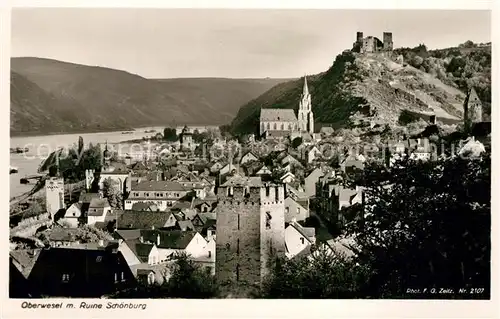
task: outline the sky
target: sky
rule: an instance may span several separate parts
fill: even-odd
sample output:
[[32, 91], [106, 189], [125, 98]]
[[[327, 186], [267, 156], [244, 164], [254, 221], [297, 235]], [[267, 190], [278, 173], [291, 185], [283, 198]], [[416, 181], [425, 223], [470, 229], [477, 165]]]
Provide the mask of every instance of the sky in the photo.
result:
[[372, 35], [381, 38], [384, 31], [393, 32], [394, 47], [414, 47], [423, 42], [429, 48], [446, 48], [470, 40], [477, 42], [490, 42], [491, 15], [489, 11], [451, 10], [344, 10], [324, 9], [320, 10], [220, 9], [55, 8], [13, 8], [11, 19], [11, 57], [30, 56], [54, 59], [81, 64], [119, 69], [148, 78], [213, 77], [244, 78], [290, 78], [322, 72], [329, 68], [338, 54], [352, 47], [357, 31], [363, 31], [365, 36]]

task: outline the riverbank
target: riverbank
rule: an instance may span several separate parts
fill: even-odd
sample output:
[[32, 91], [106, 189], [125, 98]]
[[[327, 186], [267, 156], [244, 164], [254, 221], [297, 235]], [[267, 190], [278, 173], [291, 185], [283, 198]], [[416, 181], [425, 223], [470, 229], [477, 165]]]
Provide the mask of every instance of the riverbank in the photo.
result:
[[95, 129], [81, 130], [75, 130], [59, 132], [44, 132], [36, 131], [30, 132], [32, 131], [24, 132], [10, 132], [10, 137], [14, 138], [15, 137], [28, 137], [49, 136], [59, 135], [74, 134], [81, 134], [104, 133], [109, 133], [127, 131], [134, 131], [139, 128], [119, 128], [113, 129], [105, 128], [99, 129]]

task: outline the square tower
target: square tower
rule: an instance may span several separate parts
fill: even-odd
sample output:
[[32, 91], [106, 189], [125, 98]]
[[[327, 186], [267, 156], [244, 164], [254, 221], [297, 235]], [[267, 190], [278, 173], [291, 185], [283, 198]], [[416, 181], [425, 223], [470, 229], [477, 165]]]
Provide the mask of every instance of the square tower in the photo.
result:
[[386, 51], [392, 51], [393, 49], [393, 43], [392, 36], [392, 32], [384, 32], [383, 35], [383, 50]]
[[224, 296], [247, 297], [259, 290], [262, 279], [267, 272], [268, 262], [272, 254], [284, 253], [284, 187], [280, 185], [264, 185], [259, 177], [246, 177], [234, 176], [217, 189], [218, 204], [217, 210], [216, 277]]
[[55, 215], [59, 210], [64, 208], [64, 183], [63, 178], [53, 177], [46, 180], [45, 186], [46, 198], [46, 207], [47, 211], [51, 216], [53, 220]]
[[476, 123], [482, 122], [482, 104], [474, 88], [471, 88], [464, 102], [464, 124], [466, 128], [470, 128]]

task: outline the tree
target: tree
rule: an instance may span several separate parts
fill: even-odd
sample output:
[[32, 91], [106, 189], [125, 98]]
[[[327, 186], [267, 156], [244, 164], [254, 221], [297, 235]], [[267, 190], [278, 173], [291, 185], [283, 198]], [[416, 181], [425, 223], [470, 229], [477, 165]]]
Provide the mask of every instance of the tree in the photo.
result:
[[78, 145], [78, 154], [82, 154], [82, 152], [84, 148], [84, 144], [82, 136], [79, 136]]
[[368, 275], [368, 270], [365, 266], [358, 265], [351, 259], [339, 254], [335, 254], [327, 249], [318, 249], [313, 258], [295, 258], [291, 260], [281, 257], [277, 257], [272, 264], [271, 273], [263, 282], [262, 297], [267, 298], [307, 299], [332, 298], [340, 299], [345, 298], [357, 298], [361, 296], [362, 287]]
[[297, 147], [301, 145], [303, 141], [301, 137], [296, 137], [292, 142], [292, 147], [296, 149]]
[[184, 254], [180, 254], [175, 264], [172, 275], [168, 282], [169, 293], [170, 297], [179, 298], [207, 298], [214, 297], [217, 293], [217, 286], [214, 278], [210, 273], [208, 269], [203, 269], [186, 255]]
[[[366, 291], [367, 296], [373, 298], [396, 298], [407, 297], [406, 292], [407, 288], [428, 289], [445, 287], [454, 289], [455, 294], [445, 296], [449, 298], [489, 298], [490, 284], [490, 175], [491, 163], [489, 154], [484, 154], [481, 158], [469, 160], [456, 157], [451, 159], [429, 162], [399, 161], [390, 170], [381, 165], [371, 164], [355, 179], [353, 184], [364, 186], [365, 203], [358, 212], [361, 217], [347, 225], [346, 234], [355, 235], [357, 244], [361, 247], [356, 261], [372, 270], [372, 275], [367, 282]], [[485, 288], [485, 293], [481, 295], [465, 296], [458, 294], [460, 288]], [[440, 295], [435, 298], [445, 298]]]
[[112, 208], [123, 209], [123, 195], [118, 186], [118, 182], [110, 178], [106, 178], [103, 182], [103, 196], [108, 199], [109, 202]]
[[175, 141], [178, 139], [177, 136], [176, 129], [174, 128], [165, 128], [164, 131], [163, 135], [163, 139], [167, 141]]

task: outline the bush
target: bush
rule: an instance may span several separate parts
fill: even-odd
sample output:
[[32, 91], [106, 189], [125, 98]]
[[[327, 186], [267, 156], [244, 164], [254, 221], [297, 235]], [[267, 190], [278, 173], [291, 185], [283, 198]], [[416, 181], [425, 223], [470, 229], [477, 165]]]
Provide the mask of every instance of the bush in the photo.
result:
[[400, 114], [400, 115], [398, 119], [398, 123], [401, 125], [406, 125], [410, 123], [415, 122], [419, 120], [419, 117], [413, 113], [407, 110], [403, 110]]

